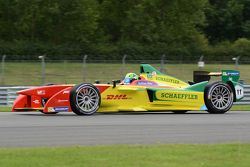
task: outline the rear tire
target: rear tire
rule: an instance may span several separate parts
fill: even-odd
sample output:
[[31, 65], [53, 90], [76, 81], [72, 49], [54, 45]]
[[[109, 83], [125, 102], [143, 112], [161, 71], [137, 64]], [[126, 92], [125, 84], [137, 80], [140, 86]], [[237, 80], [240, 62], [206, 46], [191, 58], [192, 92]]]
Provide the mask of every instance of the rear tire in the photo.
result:
[[216, 82], [206, 86], [204, 94], [204, 100], [207, 107], [209, 113], [218, 114], [222, 114], [228, 111], [232, 107], [233, 103], [233, 92], [230, 86], [222, 82]]
[[95, 113], [99, 108], [101, 100], [100, 93], [99, 91], [94, 85], [90, 84], [81, 84], [74, 86], [70, 92], [70, 104], [73, 112], [78, 115], [91, 115]]

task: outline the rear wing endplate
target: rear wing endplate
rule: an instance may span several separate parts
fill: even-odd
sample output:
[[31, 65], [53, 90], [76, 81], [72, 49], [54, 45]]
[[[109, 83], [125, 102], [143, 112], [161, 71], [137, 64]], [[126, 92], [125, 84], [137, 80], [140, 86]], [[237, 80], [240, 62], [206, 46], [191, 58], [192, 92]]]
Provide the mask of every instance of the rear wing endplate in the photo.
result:
[[231, 81], [238, 82], [238, 81], [240, 77], [240, 72], [235, 70], [223, 70], [220, 72], [215, 72], [199, 71], [194, 71], [193, 74], [193, 78], [195, 83], [197, 83], [205, 81], [209, 81], [212, 75], [213, 76], [220, 76], [222, 77], [222, 81], [224, 82]]

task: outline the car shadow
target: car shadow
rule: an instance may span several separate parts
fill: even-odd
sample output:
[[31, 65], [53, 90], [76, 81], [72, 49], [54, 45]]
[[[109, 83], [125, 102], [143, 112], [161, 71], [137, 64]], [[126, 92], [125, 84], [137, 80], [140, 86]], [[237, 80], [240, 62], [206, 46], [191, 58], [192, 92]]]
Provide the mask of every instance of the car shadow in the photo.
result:
[[[204, 111], [192, 111], [185, 113], [174, 113], [170, 111], [164, 111], [158, 112], [160, 111], [141, 112], [121, 111], [123, 112], [108, 112], [96, 113], [92, 115], [88, 116], [84, 115], [82, 115], [84, 117], [91, 117], [110, 115], [146, 115], [193, 115], [210, 114]], [[55, 114], [46, 114], [38, 112], [15, 112], [16, 115], [25, 116], [29, 116], [46, 117], [68, 117], [66, 116], [70, 117], [74, 116], [77, 117], [81, 117], [82, 116], [81, 115], [76, 115], [75, 113], [71, 112], [63, 112]]]
[[160, 111], [162, 112], [156, 111], [140, 112], [133, 112], [127, 111], [123, 111], [121, 112], [117, 112], [113, 113], [109, 112], [97, 113], [94, 115], [99, 115], [97, 114], [104, 115], [104, 114], [111, 115], [194, 115], [199, 114], [197, 115], [204, 114], [209, 114], [209, 113], [201, 111], [192, 111], [185, 113], [174, 113], [170, 111]]

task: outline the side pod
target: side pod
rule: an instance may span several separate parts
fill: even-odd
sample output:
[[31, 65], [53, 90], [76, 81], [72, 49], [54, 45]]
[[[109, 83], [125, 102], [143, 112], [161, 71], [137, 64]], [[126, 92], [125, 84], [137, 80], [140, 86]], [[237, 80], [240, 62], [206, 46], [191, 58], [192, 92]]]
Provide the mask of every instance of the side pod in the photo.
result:
[[46, 103], [44, 107], [43, 112], [47, 113], [54, 112], [71, 112], [72, 110], [70, 106], [70, 90], [73, 88], [69, 87], [67, 88], [66, 88], [53, 95]]

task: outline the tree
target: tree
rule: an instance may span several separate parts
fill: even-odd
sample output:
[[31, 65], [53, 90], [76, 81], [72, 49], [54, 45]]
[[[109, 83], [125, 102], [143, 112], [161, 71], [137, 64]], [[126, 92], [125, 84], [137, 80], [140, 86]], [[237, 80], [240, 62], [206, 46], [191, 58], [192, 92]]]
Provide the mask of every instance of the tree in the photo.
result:
[[[157, 0], [153, 1], [149, 0], [144, 0], [140, 3], [136, 4], [127, 11], [125, 19], [123, 19], [122, 33], [121, 39], [126, 42], [130, 41], [132, 42], [136, 42], [142, 45], [146, 46], [145, 49], [150, 48], [150, 54], [152, 54], [152, 50], [159, 57], [160, 55], [165, 53], [168, 54], [199, 54], [206, 43], [206, 41], [202, 34], [199, 32], [197, 27], [203, 24], [205, 20], [205, 17], [203, 12], [203, 8], [206, 2], [205, 0], [198, 1], [194, 0], [190, 0], [187, 4], [185, 0], [171, 0], [167, 1], [161, 0]], [[129, 45], [131, 46], [135, 44]]]
[[210, 41], [213, 43], [219, 42], [225, 40], [234, 41], [242, 37], [250, 37], [250, 2], [247, 0], [224, 0], [218, 1], [214, 0], [210, 0], [208, 5], [205, 11], [207, 19], [207, 25], [204, 30], [205, 33]]
[[81, 50], [89, 50], [89, 45], [96, 42], [99, 38], [98, 27], [99, 14], [97, 2], [92, 0], [74, 0], [70, 1], [66, 0], [24, 0], [20, 1], [12, 0], [0, 0], [1, 12], [0, 23], [1, 27], [0, 34], [2, 40], [12, 43], [16, 50], [19, 50], [14, 54], [57, 54], [62, 52], [62, 54], [80, 54]]

